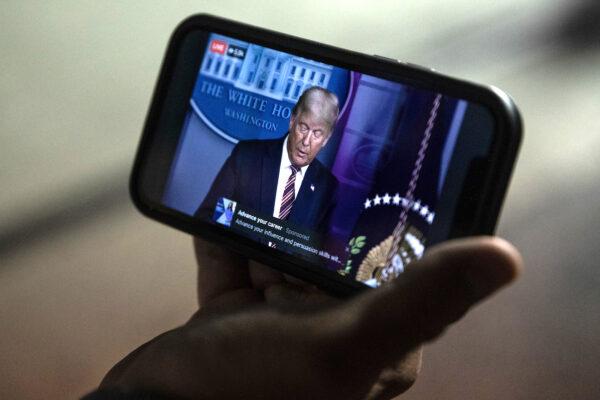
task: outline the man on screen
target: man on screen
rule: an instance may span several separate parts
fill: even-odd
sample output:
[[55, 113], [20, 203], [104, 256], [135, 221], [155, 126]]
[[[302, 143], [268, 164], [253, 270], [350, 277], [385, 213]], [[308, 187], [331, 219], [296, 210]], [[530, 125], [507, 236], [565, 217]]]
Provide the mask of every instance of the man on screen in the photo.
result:
[[241, 208], [246, 208], [281, 219], [287, 220], [306, 229], [317, 230], [325, 229], [324, 225], [335, 203], [335, 189], [338, 181], [331, 173], [316, 157], [320, 151], [327, 143], [334, 129], [339, 112], [339, 103], [336, 95], [325, 89], [318, 87], [311, 87], [304, 92], [293, 109], [289, 124], [289, 131], [283, 138], [274, 140], [255, 140], [241, 141], [236, 145], [215, 179], [208, 194], [195, 214], [199, 218], [210, 219], [219, 198], [224, 197], [238, 202]]

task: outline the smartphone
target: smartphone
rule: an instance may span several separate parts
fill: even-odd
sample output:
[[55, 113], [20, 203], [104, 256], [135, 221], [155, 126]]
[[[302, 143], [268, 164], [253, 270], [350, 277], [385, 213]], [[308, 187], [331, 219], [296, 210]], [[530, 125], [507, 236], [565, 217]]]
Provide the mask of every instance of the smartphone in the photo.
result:
[[346, 296], [393, 281], [432, 245], [451, 238], [493, 233], [521, 139], [521, 120], [514, 102], [501, 90], [455, 79], [422, 67], [384, 57], [366, 55], [208, 15], [194, 15], [181, 23], [171, 37], [151, 102], [130, 180], [131, 198], [140, 211], [151, 218], [216, 243], [296, 277], [309, 281], [336, 295]]

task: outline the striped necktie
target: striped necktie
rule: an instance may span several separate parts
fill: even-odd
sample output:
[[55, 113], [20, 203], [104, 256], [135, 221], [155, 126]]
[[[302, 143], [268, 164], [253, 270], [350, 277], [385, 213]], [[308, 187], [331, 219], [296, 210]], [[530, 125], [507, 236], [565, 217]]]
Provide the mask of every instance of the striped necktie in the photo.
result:
[[290, 165], [291, 173], [286, 183], [283, 194], [281, 204], [279, 215], [279, 219], [286, 219], [291, 211], [292, 206], [295, 199], [295, 181], [296, 175], [299, 170], [299, 168], [293, 165]]

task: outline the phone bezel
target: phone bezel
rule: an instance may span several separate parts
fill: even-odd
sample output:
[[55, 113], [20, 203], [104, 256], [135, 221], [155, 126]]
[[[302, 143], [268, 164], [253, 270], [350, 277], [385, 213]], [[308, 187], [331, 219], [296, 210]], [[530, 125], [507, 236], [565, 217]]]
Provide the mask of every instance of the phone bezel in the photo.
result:
[[[175, 64], [184, 39], [193, 31], [207, 31], [235, 37], [250, 42], [353, 70], [357, 70], [384, 78], [478, 103], [488, 108], [494, 116], [495, 124], [494, 138], [489, 156], [490, 165], [482, 187], [475, 198], [470, 198], [472, 205], [468, 215], [461, 216], [461, 225], [454, 221], [456, 227], [449, 238], [481, 234], [493, 234], [521, 139], [522, 131], [520, 114], [509, 96], [497, 88], [475, 84], [409, 64], [347, 50], [205, 14], [190, 16], [176, 28], [169, 42], [146, 119], [130, 179], [130, 193], [133, 202], [144, 215], [173, 227], [223, 245], [240, 254], [272, 266], [286, 273], [311, 282], [332, 293], [341, 296], [350, 295], [368, 287], [362, 283], [345, 280], [337, 274], [232, 233], [224, 228], [201, 221], [146, 199], [140, 187], [140, 176], [161, 114], [165, 108], [166, 96], [174, 74]], [[470, 185], [466, 181], [462, 191]]]

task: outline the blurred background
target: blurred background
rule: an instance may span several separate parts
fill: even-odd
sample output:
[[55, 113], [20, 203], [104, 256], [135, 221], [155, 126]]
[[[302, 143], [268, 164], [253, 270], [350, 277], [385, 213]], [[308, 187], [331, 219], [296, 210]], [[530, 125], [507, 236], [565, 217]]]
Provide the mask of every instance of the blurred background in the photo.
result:
[[521, 248], [527, 268], [518, 283], [481, 306], [426, 350], [422, 375], [405, 399], [596, 399], [600, 393], [598, 363], [600, 352], [600, 161], [600, 5], [599, 1], [548, 0], [376, 2], [307, 0], [292, 2], [219, 0], [165, 2], [3, 1], [0, 7], [0, 301], [0, 399], [76, 398], [93, 389], [110, 367], [132, 349], [161, 332], [184, 322], [196, 310], [195, 267], [190, 237], [140, 216], [126, 195], [128, 174], [167, 41], [176, 24], [191, 13], [206, 12], [365, 53], [383, 55], [433, 67], [443, 73], [500, 87], [512, 95], [523, 113], [525, 137], [497, 232]]

